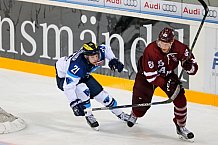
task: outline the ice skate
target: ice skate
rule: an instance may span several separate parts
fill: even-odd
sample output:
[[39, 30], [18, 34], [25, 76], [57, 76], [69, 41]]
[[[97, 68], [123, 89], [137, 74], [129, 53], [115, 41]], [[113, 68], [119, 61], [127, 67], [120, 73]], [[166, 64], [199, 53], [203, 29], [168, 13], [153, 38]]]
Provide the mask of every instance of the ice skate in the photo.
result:
[[92, 129], [93, 127], [93, 129], [98, 131], [99, 130], [98, 126], [99, 128], [99, 123], [98, 123], [93, 115], [88, 115], [90, 116], [85, 116], [86, 119], [88, 124], [89, 124]]
[[130, 116], [130, 115], [127, 114], [123, 112], [121, 114], [117, 116], [120, 120], [124, 121], [128, 121], [128, 120]]
[[193, 142], [194, 142], [194, 134], [186, 128], [185, 127], [181, 127], [177, 125], [176, 126], [176, 130], [179, 138], [186, 141]]
[[133, 113], [131, 113], [128, 119], [127, 124], [129, 127], [133, 127], [136, 122], [137, 118]]

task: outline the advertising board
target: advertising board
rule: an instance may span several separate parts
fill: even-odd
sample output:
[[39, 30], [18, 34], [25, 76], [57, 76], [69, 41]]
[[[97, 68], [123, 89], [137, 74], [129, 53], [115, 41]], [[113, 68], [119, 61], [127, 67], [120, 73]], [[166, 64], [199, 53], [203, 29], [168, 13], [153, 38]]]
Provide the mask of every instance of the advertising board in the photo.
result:
[[[83, 43], [90, 41], [96, 42], [98, 44], [103, 43], [111, 47], [117, 57], [125, 66], [124, 71], [120, 74], [109, 69], [107, 61], [101, 69], [97, 70], [97, 73], [108, 75], [117, 76], [129, 79], [134, 79], [137, 71], [136, 65], [139, 58], [142, 54], [146, 46], [151, 42], [156, 40], [159, 32], [165, 27], [170, 27], [175, 29], [176, 33], [176, 38], [188, 45], [189, 43], [190, 26], [185, 24], [180, 24], [163, 21], [159, 21], [148, 19], [144, 19], [120, 15], [110, 14], [76, 9], [37, 4], [15, 1], [9, 4], [9, 1], [5, 0], [5, 5], [1, 5], [0, 20], [0, 56], [10, 58], [43, 64], [50, 65], [54, 65], [58, 58], [71, 54], [82, 47]], [[184, 75], [183, 81], [188, 89], [188, 76]]]

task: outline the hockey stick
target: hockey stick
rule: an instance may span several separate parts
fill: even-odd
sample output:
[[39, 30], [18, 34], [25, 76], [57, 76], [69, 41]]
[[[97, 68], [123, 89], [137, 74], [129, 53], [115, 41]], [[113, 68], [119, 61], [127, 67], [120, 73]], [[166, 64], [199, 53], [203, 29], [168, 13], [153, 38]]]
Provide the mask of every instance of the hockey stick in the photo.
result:
[[167, 104], [172, 102], [173, 100], [171, 98], [174, 98], [178, 95], [180, 88], [179, 84], [176, 89], [176, 90], [172, 96], [172, 97], [164, 101], [157, 102], [145, 103], [140, 104], [126, 105], [117, 106], [105, 107], [93, 108], [89, 109], [85, 109], [85, 113], [86, 112], [89, 110], [93, 111], [102, 110], [111, 110], [121, 108], [137, 107], [142, 107], [154, 105], [163, 104]]
[[[194, 47], [196, 43], [199, 36], [200, 32], [202, 28], [206, 18], [209, 11], [209, 9], [207, 5], [204, 1], [205, 0], [198, 0], [201, 4], [203, 7], [205, 11], [205, 13], [202, 20], [201, 19], [201, 23], [196, 34], [190, 49], [188, 57], [185, 59], [185, 61], [189, 59], [190, 58]], [[178, 85], [173, 95], [168, 99], [165, 101], [161, 101], [165, 103], [161, 103], [163, 104], [167, 104], [173, 102], [173, 101], [177, 96], [179, 93], [180, 89], [181, 88], [178, 88], [179, 85]], [[184, 70], [182, 67], [182, 71], [180, 73], [179, 77], [178, 77], [180, 81], [184, 72]], [[177, 95], [175, 95], [176, 93]]]
[[[190, 58], [194, 47], [196, 43], [199, 36], [200, 32], [202, 28], [206, 18], [209, 11], [209, 9], [207, 5], [204, 1], [205, 0], [198, 0], [201, 4], [203, 7], [205, 11], [203, 18], [201, 21], [200, 25], [193, 41], [191, 47], [191, 49], [190, 49], [188, 57], [185, 59], [185, 61], [189, 59]], [[165, 104], [173, 102], [173, 100], [178, 96], [176, 95], [177, 96], [173, 95], [172, 94], [171, 98], [170, 98], [167, 100], [162, 102], [167, 102], [163, 104]], [[180, 73], [179, 77], [178, 77], [180, 81], [184, 72], [184, 70], [182, 67], [182, 71]], [[180, 90], [181, 89], [177, 90], [180, 91]], [[177, 91], [176, 89], [175, 93]]]
[[[206, 18], [209, 11], [209, 9], [206, 3], [202, 0], [198, 0], [204, 8], [205, 12], [205, 13], [202, 20], [197, 32], [193, 41], [192, 45], [191, 46], [191, 50], [190, 48], [189, 54], [185, 61], [189, 59], [191, 55], [192, 52], [197, 40], [199, 35], [204, 23]], [[184, 69], [182, 69], [181, 73], [180, 71], [179, 79], [181, 79], [184, 72]]]
[[[181, 87], [182, 86], [178, 85], [174, 93], [169, 99], [162, 101], [158, 102], [144, 103], [140, 104], [126, 105], [117, 106], [107, 107], [94, 108], [90, 109], [93, 111], [102, 110], [109, 110], [121, 108], [138, 107], [142, 107], [155, 105], [162, 104], [167, 104], [173, 102], [173, 101], [177, 96], [178, 95], [181, 88]], [[201, 30], [205, 21], [206, 18], [209, 10], [207, 4], [203, 1], [205, 0], [198, 0], [204, 8], [205, 12], [205, 13], [202, 20], [200, 25], [196, 34], [193, 42], [191, 46], [190, 52], [187, 58], [186, 59], [186, 60], [190, 58], [191, 54], [191, 52], [192, 52], [198, 38]], [[184, 70], [183, 68], [179, 76], [179, 80], [180, 80], [184, 72]]]
[[169, 100], [164, 100], [166, 101], [158, 102], [144, 103], [140, 104], [126, 105], [117, 106], [107, 107], [94, 108], [90, 109], [93, 111], [102, 110], [111, 110], [121, 108], [137, 107], [142, 107], [154, 105], [163, 104], [169, 103], [167, 101]]

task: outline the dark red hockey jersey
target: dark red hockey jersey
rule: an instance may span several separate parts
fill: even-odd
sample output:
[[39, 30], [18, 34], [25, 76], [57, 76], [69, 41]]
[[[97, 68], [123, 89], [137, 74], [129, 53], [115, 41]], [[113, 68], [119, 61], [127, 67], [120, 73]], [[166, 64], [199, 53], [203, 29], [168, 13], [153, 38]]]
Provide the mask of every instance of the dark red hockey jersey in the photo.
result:
[[[169, 53], [163, 53], [155, 41], [149, 44], [145, 49], [141, 60], [141, 64], [143, 72], [148, 82], [153, 84], [157, 86], [163, 87], [163, 86], [166, 82], [165, 77], [169, 74], [171, 73], [178, 67], [179, 61], [183, 61], [187, 58], [189, 54], [189, 50], [187, 45], [184, 44], [177, 40], [175, 40], [171, 47], [171, 51], [170, 49]], [[194, 65], [192, 66], [196, 66], [195, 70], [191, 70], [195, 72], [189, 72], [187, 73], [192, 74], [196, 73], [197, 69], [197, 64], [194, 60], [194, 56], [192, 55], [191, 55], [191, 61], [192, 59]]]

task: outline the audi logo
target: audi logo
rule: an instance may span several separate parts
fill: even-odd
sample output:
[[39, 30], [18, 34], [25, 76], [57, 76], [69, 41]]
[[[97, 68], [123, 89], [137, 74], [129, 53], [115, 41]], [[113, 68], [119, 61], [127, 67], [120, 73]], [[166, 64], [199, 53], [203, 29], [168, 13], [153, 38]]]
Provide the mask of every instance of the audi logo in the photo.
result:
[[[215, 10], [209, 10], [207, 16], [208, 17], [217, 18], [217, 11]], [[205, 13], [204, 9], [202, 12], [202, 15], [206, 14]]]
[[101, 0], [89, 0], [87, 1], [99, 2]]
[[138, 3], [138, 0], [123, 0], [124, 5], [126, 6], [137, 7]]
[[164, 11], [171, 12], [177, 12], [177, 6], [175, 5], [167, 4], [163, 4], [162, 7], [163, 12]]

